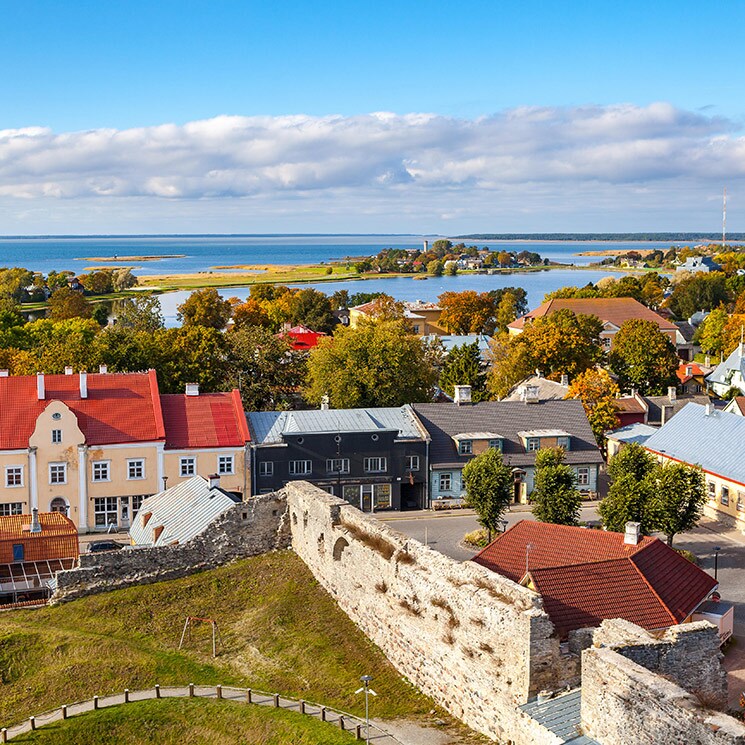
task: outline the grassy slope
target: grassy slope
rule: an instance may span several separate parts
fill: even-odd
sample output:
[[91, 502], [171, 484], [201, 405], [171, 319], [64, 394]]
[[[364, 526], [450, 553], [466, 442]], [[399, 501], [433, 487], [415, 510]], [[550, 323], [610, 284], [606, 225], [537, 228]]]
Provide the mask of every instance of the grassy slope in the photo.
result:
[[[6, 725], [60, 705], [100, 695], [152, 686], [194, 683], [240, 685], [328, 704], [361, 715], [363, 700], [354, 694], [361, 674], [375, 675], [375, 690], [381, 695], [375, 700], [373, 714], [381, 718], [418, 715], [431, 710], [432, 702], [406, 683], [378, 650], [338, 608], [329, 595], [320, 587], [302, 562], [291, 552], [275, 552], [179, 580], [131, 588], [38, 610], [13, 611], [0, 614], [0, 723]], [[213, 661], [208, 626], [195, 633], [183, 652], [176, 651], [186, 615], [216, 618], [223, 644]]]
[[[43, 727], [35, 732], [16, 738], [12, 742], [51, 745], [70, 745], [74, 743], [95, 743], [101, 745], [213, 745], [220, 743], [249, 743], [253, 745], [344, 745], [355, 741], [353, 735], [339, 731], [334, 725], [303, 716], [298, 713], [227, 702], [220, 703], [206, 700], [171, 699], [133, 703], [128, 706], [102, 710]], [[186, 730], [183, 723], [188, 721], [190, 726]]]

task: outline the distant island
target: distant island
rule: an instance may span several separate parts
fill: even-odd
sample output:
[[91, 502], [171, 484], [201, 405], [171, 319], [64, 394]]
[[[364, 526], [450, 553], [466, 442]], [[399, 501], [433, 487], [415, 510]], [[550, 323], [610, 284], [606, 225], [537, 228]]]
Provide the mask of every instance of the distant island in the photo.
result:
[[[514, 241], [521, 240], [544, 241], [578, 241], [639, 242], [645, 241], [654, 242], [704, 242], [721, 241], [722, 237], [721, 233], [704, 232], [700, 233], [684, 232], [651, 232], [649, 233], [498, 233], [481, 233], [453, 236], [453, 239], [464, 240], [505, 240]], [[726, 236], [728, 241], [745, 241], [745, 233], [730, 233]]]

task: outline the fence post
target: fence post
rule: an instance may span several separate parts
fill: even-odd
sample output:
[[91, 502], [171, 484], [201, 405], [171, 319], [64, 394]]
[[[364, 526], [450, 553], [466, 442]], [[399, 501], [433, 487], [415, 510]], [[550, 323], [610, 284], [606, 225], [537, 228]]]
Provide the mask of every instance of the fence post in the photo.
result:
[[274, 694], [273, 696], [274, 702], [274, 706], [275, 708], [279, 708], [280, 704], [279, 698], [280, 700], [280, 698], [279, 694]]
[[362, 726], [361, 724], [357, 724], [355, 730], [355, 736], [356, 740], [360, 741], [363, 739], [362, 734]]
[[189, 697], [194, 697], [194, 684], [192, 683], [190, 683], [188, 687], [189, 691]]
[[252, 704], [252, 690], [253, 689], [249, 688], [246, 691], [246, 702], [250, 704], [251, 702]]
[[61, 708], [62, 716], [63, 720], [66, 720], [68, 717], [68, 713], [67, 709], [68, 709], [67, 705], [63, 705]]
[[125, 689], [124, 692], [124, 703], [129, 703], [129, 689]]
[[96, 694], [93, 698], [93, 706], [94, 710], [97, 710], [99, 707], [99, 698]]
[[34, 716], [30, 716], [29, 719], [30, 722], [30, 726], [32, 731], [36, 729], [35, 717]]
[[326, 707], [322, 705], [320, 713], [321, 715], [321, 721], [326, 721]]
[[159, 699], [161, 698], [161, 694], [160, 685], [156, 683], [155, 688], [156, 698]]
[[345, 728], [345, 724], [343, 714], [339, 716], [338, 725], [339, 727], [343, 732]]
[[217, 684], [216, 689], [216, 694], [218, 699], [222, 699], [223, 697], [222, 686]]
[[306, 704], [305, 700], [300, 700], [299, 705], [300, 703], [300, 713], [305, 714], [306, 712]]

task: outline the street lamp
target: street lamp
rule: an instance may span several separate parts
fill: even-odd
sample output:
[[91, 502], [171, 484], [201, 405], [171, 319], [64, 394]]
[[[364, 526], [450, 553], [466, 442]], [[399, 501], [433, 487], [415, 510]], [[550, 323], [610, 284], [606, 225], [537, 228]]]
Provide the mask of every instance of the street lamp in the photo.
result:
[[366, 743], [369, 745], [370, 741], [369, 718], [369, 695], [377, 696], [376, 692], [370, 688], [370, 683], [374, 677], [367, 675], [363, 675], [360, 679], [363, 683], [363, 687], [359, 688], [355, 693], [358, 694], [364, 691], [365, 697], [365, 703], [366, 735]]
[[718, 569], [718, 555], [721, 550], [721, 546], [713, 546], [714, 556], [714, 577], [717, 581]]

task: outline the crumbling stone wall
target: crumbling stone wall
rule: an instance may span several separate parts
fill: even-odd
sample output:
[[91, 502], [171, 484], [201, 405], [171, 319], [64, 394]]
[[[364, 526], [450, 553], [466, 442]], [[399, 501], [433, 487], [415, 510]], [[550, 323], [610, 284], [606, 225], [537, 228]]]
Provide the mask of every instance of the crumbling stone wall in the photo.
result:
[[649, 670], [611, 648], [591, 648], [583, 651], [581, 717], [583, 733], [605, 745], [741, 745], [745, 745], [745, 726], [734, 718], [707, 708], [698, 698], [674, 683]]
[[[577, 665], [561, 665], [558, 640], [538, 594], [470, 562], [458, 563], [397, 532], [346, 503], [307, 484], [293, 483], [284, 489], [287, 499], [293, 548], [347, 614], [382, 649], [390, 661], [419, 688], [468, 725], [502, 742], [556, 743], [561, 741], [517, 709], [517, 704], [523, 703], [543, 689], [555, 690], [577, 681]], [[574, 680], [562, 678], [568, 668]]]
[[139, 584], [145, 584], [177, 578], [215, 567], [233, 560], [261, 554], [271, 550], [290, 547], [290, 531], [286, 516], [287, 505], [283, 494], [276, 493], [259, 496], [246, 503], [240, 503], [222, 515], [202, 533], [184, 544], [171, 546], [139, 548], [95, 554], [81, 554], [77, 568], [57, 573], [57, 587], [51, 599], [53, 603]]

